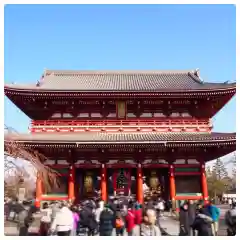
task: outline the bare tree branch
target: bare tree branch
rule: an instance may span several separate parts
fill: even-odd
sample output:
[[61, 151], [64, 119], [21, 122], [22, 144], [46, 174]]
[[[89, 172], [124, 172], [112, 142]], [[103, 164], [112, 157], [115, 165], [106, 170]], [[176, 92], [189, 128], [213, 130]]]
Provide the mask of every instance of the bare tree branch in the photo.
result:
[[[55, 177], [59, 174], [54, 170], [44, 165], [43, 163], [46, 159], [46, 157], [42, 154], [35, 150], [30, 148], [28, 148], [22, 144], [18, 143], [9, 137], [8, 139], [4, 141], [4, 174], [8, 175], [10, 173], [9, 172], [13, 171], [22, 172], [23, 175], [27, 172], [24, 169], [24, 167], [22, 168], [18, 166], [17, 161], [21, 161], [25, 160], [31, 163], [31, 164], [34, 168], [40, 172], [40, 175], [43, 180], [44, 188], [50, 190], [51, 186], [55, 186], [58, 185], [57, 177]], [[4, 127], [5, 132], [9, 133], [18, 134], [13, 128], [10, 128], [5, 125], [5, 129]]]

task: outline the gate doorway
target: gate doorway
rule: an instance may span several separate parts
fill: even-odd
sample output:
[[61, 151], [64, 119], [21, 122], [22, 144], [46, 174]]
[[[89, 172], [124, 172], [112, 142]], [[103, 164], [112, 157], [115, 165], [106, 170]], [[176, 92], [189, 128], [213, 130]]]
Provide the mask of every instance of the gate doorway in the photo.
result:
[[136, 179], [136, 173], [135, 169], [127, 168], [116, 168], [114, 169], [109, 169], [107, 170], [108, 182], [108, 195], [111, 199], [111, 197], [116, 197], [118, 198], [124, 196], [130, 196], [136, 192], [135, 188], [136, 184], [135, 185]]

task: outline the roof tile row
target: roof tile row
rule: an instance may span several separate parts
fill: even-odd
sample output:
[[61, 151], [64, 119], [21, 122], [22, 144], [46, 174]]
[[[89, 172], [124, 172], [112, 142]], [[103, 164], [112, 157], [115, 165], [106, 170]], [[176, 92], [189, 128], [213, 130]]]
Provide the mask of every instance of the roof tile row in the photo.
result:
[[64, 142], [71, 142], [82, 143], [80, 142], [94, 143], [98, 142], [103, 143], [108, 142], [113, 144], [117, 142], [126, 143], [137, 142], [142, 143], [147, 142], [151, 143], [152, 142], [188, 142], [214, 141], [231, 140], [236, 140], [236, 133], [159, 133], [155, 132], [137, 133], [109, 133], [89, 132], [84, 133], [66, 133], [48, 134], [44, 133], [24, 134], [6, 134], [4, 139], [8, 141], [10, 140], [28, 142]]
[[[173, 91], [199, 90], [216, 89], [223, 89], [236, 86], [235, 84], [215, 83], [204, 83], [201, 79], [198, 71], [125, 71], [61, 71], [47, 70], [43, 76], [42, 80], [36, 85], [15, 86], [23, 89], [49, 90], [58, 91], [62, 90], [67, 91], [115, 91], [119, 92], [124, 91], [146, 91], [150, 92]], [[10, 86], [14, 89], [14, 85]]]

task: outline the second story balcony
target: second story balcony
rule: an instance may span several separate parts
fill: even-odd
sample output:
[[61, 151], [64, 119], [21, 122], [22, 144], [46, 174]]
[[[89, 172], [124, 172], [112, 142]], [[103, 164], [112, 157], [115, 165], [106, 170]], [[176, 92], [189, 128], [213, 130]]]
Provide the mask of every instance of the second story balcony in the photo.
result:
[[164, 119], [150, 119], [144, 120], [145, 119], [134, 120], [64, 120], [44, 120], [46, 121], [36, 120], [31, 122], [30, 131], [33, 132], [85, 132], [89, 131], [100, 132], [135, 132], [139, 131], [146, 132], [152, 131], [161, 132], [211, 132], [212, 128], [211, 120], [207, 119], [196, 120], [191, 118], [187, 119], [171, 119], [168, 118]]

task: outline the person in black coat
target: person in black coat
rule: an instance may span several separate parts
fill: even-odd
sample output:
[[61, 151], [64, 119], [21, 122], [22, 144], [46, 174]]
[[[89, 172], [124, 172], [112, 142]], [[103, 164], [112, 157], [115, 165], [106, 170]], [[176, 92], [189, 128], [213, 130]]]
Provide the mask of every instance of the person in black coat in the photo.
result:
[[88, 229], [88, 234], [89, 236], [93, 236], [97, 228], [97, 223], [95, 219], [95, 217], [93, 213], [93, 210], [91, 205], [87, 205], [83, 207], [83, 208], [80, 212], [80, 217], [79, 215], [80, 221], [80, 226]]
[[99, 235], [102, 236], [111, 236], [113, 231], [113, 229], [115, 226], [115, 220], [113, 212], [110, 210], [108, 205], [106, 205], [104, 210], [101, 212], [100, 216], [99, 231]]
[[189, 236], [190, 234], [190, 226], [189, 221], [188, 208], [188, 204], [186, 201], [180, 208], [179, 218], [180, 228], [179, 236]]
[[206, 208], [203, 208], [199, 209], [199, 212], [196, 217], [192, 225], [191, 224], [192, 229], [197, 231], [198, 232], [198, 236], [213, 236], [212, 225], [213, 221], [211, 217], [210, 217]]
[[[191, 200], [189, 200], [188, 205], [188, 211], [189, 225], [191, 226], [193, 223], [196, 217], [196, 204]], [[194, 236], [195, 236], [195, 233], [191, 227], [190, 228], [190, 234]]]

